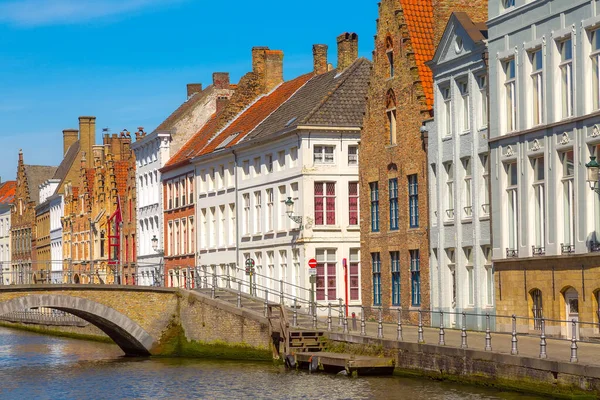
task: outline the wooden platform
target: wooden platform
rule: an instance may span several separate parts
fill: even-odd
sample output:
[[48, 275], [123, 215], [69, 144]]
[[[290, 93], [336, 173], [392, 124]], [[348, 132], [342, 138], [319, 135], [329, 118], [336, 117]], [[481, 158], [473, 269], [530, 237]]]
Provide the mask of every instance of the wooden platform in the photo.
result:
[[322, 371], [336, 373], [345, 370], [348, 374], [367, 375], [391, 375], [395, 366], [395, 360], [391, 358], [376, 357], [326, 352], [302, 352], [289, 356], [293, 358], [293, 365], [313, 371]]

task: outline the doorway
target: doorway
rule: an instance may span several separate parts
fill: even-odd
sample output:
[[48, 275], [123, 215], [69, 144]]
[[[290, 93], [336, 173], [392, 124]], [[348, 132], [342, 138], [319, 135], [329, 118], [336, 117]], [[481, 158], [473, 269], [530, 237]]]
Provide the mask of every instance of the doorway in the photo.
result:
[[565, 308], [566, 322], [564, 323], [566, 328], [566, 337], [571, 340], [573, 332], [573, 326], [572, 321], [574, 320], [576, 323], [576, 339], [579, 339], [579, 328], [577, 325], [579, 318], [579, 314], [578, 293], [572, 286], [564, 292]]

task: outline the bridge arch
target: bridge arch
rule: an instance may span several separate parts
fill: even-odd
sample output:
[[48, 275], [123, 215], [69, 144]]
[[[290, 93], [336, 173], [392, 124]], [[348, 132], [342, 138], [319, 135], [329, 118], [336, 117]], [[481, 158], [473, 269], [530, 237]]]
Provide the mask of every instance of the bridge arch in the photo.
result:
[[88, 299], [67, 295], [45, 294], [34, 294], [15, 298], [11, 300], [0, 302], [0, 316], [15, 311], [20, 311], [36, 307], [52, 308], [70, 313], [96, 326], [109, 336], [128, 356], [149, 356], [151, 347], [156, 340], [140, 326], [125, 315], [111, 308], [97, 302]]

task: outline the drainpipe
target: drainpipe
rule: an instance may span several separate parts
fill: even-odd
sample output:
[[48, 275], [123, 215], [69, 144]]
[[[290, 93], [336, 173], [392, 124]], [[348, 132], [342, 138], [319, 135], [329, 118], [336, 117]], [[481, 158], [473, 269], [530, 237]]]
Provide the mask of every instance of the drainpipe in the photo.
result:
[[234, 175], [235, 183], [234, 194], [235, 198], [234, 202], [235, 206], [235, 216], [236, 224], [235, 228], [236, 236], [236, 275], [237, 273], [237, 268], [239, 265], [239, 247], [240, 243], [239, 226], [240, 225], [239, 220], [238, 194], [238, 172], [237, 174], [238, 166], [238, 158], [235, 149], [231, 150], [234, 157]]

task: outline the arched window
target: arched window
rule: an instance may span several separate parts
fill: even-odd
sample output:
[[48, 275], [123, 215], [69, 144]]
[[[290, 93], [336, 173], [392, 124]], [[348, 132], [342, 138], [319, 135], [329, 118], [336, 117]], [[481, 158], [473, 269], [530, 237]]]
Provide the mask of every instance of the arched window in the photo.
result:
[[389, 78], [394, 77], [394, 61], [393, 42], [391, 36], [386, 37], [386, 52], [389, 68]]
[[534, 289], [530, 291], [532, 303], [532, 312], [534, 323], [534, 329], [541, 330], [541, 319], [543, 315], [542, 300], [542, 291], [538, 289]]
[[386, 98], [386, 111], [388, 122], [388, 132], [391, 146], [396, 144], [396, 97], [394, 92], [391, 88], [387, 93]]

